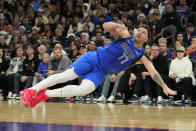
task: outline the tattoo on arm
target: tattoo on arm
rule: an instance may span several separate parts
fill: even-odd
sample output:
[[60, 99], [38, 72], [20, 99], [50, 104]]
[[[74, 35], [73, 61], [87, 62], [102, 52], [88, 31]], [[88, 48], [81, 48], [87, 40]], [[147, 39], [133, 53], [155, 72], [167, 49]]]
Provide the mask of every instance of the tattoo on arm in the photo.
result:
[[162, 86], [164, 83], [160, 75], [158, 74], [153, 74], [155, 75], [151, 78], [159, 85]]

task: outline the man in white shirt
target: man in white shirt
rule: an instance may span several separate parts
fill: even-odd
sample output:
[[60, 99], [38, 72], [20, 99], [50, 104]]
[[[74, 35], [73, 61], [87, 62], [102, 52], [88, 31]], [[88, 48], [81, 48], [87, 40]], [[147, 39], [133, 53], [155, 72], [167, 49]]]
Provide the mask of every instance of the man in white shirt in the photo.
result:
[[186, 102], [190, 102], [191, 100], [191, 96], [193, 85], [195, 85], [195, 79], [193, 75], [192, 66], [192, 64], [190, 60], [186, 57], [185, 56], [185, 48], [183, 47], [178, 47], [176, 50], [176, 59], [172, 60], [169, 69], [169, 77], [174, 80], [173, 81], [175, 87], [182, 87], [183, 93], [183, 95], [185, 95]]

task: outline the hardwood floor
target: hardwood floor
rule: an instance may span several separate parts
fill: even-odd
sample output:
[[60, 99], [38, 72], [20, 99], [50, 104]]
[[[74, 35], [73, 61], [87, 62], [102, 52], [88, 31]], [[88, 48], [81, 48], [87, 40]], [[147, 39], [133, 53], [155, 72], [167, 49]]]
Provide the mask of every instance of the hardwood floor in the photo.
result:
[[52, 103], [48, 102], [46, 103], [42, 103], [35, 108], [31, 109], [26, 107], [19, 101], [12, 100], [7, 102], [2, 100], [0, 103], [0, 122], [9, 122], [32, 123], [41, 123], [52, 124], [69, 125], [92, 126], [115, 127], [139, 128], [156, 129], [182, 130], [196, 130], [196, 107], [172, 106], [159, 106], [137, 105], [126, 105], [104, 104], [85, 104], [77, 103], [79, 104], [69, 103]]
[[31, 123], [41, 123], [52, 124], [69, 125], [92, 126], [113, 127], [134, 128], [157, 129], [182, 130], [196, 130], [196, 107], [172, 106], [159, 106], [137, 105], [126, 105], [104, 104], [84, 104], [76, 103], [78, 104], [70, 103], [52, 103], [48, 102], [46, 103], [42, 103], [35, 108], [31, 109], [26, 107], [19, 101], [10, 100], [12, 101], [0, 101], [0, 122], [8, 122]]

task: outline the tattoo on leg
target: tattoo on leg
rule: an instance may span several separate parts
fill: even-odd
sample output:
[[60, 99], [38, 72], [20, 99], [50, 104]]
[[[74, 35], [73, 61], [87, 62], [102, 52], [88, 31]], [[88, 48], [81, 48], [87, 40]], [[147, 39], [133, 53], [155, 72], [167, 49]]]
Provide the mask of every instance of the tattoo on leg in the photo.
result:
[[160, 75], [159, 74], [155, 74], [152, 78], [158, 85], [162, 86], [164, 82], [163, 81]]

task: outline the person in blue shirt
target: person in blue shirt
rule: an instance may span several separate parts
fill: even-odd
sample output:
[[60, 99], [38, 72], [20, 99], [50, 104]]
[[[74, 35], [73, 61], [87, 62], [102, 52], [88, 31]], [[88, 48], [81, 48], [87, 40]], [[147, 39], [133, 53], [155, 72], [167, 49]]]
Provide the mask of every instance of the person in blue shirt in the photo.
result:
[[[99, 47], [96, 51], [92, 51], [88, 52], [83, 55], [76, 61], [71, 65], [70, 65], [68, 69], [62, 73], [52, 75], [34, 86], [28, 89], [24, 90], [20, 92], [21, 100], [25, 106], [33, 108], [39, 103], [51, 97], [59, 97], [78, 96], [82, 96], [86, 95], [95, 90], [105, 77], [108, 74], [118, 73], [119, 72], [127, 69], [137, 61], [140, 60], [143, 62], [150, 75], [154, 81], [162, 87], [165, 94], [176, 95], [178, 92], [169, 89], [153, 66], [153, 65], [147, 58], [144, 54], [144, 50], [143, 45], [148, 39], [149, 29], [147, 25], [143, 25], [139, 26], [137, 31], [134, 35], [134, 37], [131, 36], [123, 23], [107, 22], [103, 24], [103, 28], [107, 31], [111, 33], [115, 38], [119, 38], [115, 41], [114, 41], [103, 47]], [[83, 79], [80, 85], [68, 85], [62, 88], [51, 90], [47, 90], [47, 88], [54, 85], [58, 83], [63, 83], [77, 78], [79, 77], [83, 78]]]
[[44, 79], [45, 79], [48, 68], [50, 57], [48, 53], [44, 53], [42, 56], [42, 61], [39, 65], [37, 72], [35, 74], [32, 85], [33, 87], [35, 85]]

